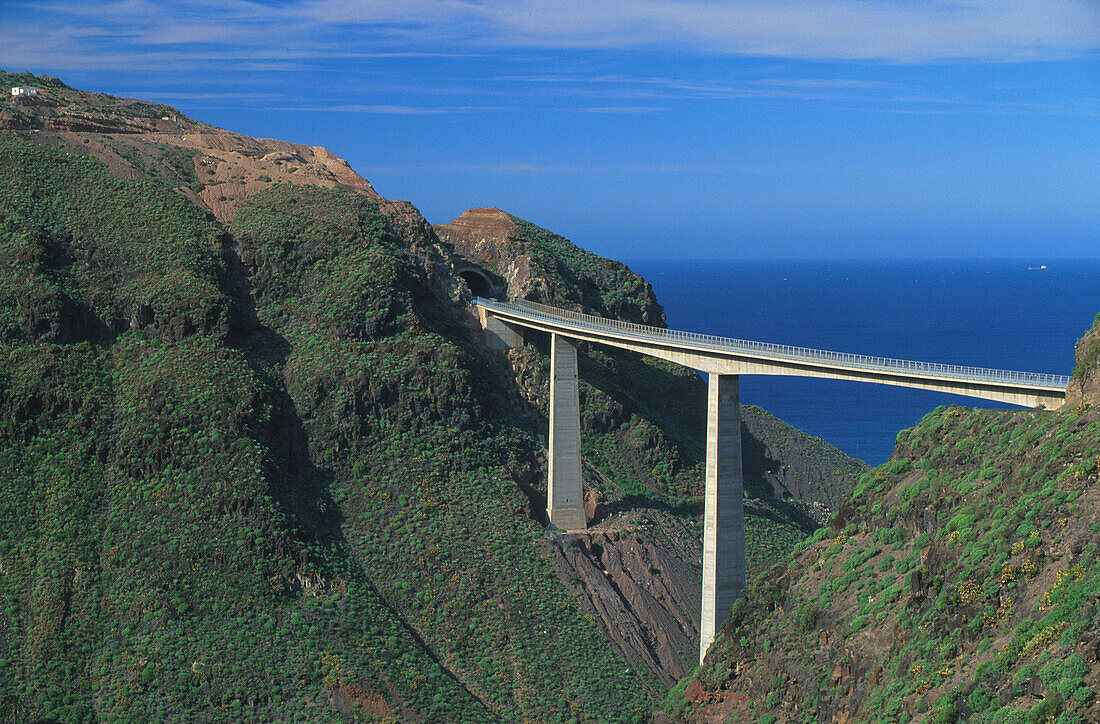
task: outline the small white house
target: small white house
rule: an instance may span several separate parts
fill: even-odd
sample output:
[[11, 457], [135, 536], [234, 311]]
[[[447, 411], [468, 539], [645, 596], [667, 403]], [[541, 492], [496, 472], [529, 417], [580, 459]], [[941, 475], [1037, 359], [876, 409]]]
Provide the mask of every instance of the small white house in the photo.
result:
[[38, 90], [32, 87], [18, 86], [16, 87], [12, 87], [11, 94], [14, 97], [37, 96]]

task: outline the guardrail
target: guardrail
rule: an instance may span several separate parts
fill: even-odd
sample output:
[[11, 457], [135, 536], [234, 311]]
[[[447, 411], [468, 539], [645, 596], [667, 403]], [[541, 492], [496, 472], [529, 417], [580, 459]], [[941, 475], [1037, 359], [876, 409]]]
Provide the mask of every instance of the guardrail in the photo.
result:
[[638, 340], [754, 356], [853, 369], [901, 373], [947, 379], [996, 383], [1048, 390], [1064, 390], [1070, 381], [1069, 376], [1040, 373], [1031, 373], [895, 359], [829, 351], [736, 339], [649, 326], [600, 317], [523, 300], [517, 300], [507, 303], [475, 297], [472, 304], [505, 313], [558, 324], [568, 321], [572, 327], [582, 330], [610, 332]]

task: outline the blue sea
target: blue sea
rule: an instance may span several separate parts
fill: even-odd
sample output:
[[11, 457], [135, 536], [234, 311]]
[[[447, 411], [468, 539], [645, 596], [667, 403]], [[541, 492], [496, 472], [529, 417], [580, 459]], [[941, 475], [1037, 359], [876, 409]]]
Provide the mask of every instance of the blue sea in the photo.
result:
[[[1074, 344], [1100, 310], [1100, 260], [1055, 260], [1042, 263], [1016, 260], [854, 261], [673, 261], [635, 260], [627, 265], [651, 282], [672, 328], [739, 338], [879, 356], [1033, 372], [1072, 374]], [[854, 382], [789, 377], [741, 376], [741, 398], [873, 465], [882, 463], [891, 455], [897, 431], [914, 425], [937, 405], [954, 403], [983, 408], [1010, 407], [993, 402], [919, 390]]]

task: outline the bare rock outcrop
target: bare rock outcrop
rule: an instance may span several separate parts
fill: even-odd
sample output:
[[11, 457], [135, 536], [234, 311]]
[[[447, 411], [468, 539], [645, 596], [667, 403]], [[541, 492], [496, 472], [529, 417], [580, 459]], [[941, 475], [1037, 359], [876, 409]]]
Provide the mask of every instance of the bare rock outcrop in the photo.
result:
[[579, 310], [628, 321], [665, 327], [665, 315], [648, 282], [619, 262], [601, 257], [581, 249], [567, 239], [496, 208], [469, 209], [452, 222], [434, 227], [441, 241], [449, 244], [462, 256], [483, 266], [505, 279], [507, 296]]
[[554, 541], [555, 563], [561, 575], [582, 590], [598, 624], [613, 646], [638, 670], [648, 669], [666, 686], [671, 686], [694, 667], [693, 655], [698, 641], [698, 574], [683, 560], [665, 549], [637, 536], [606, 532], [564, 536]]

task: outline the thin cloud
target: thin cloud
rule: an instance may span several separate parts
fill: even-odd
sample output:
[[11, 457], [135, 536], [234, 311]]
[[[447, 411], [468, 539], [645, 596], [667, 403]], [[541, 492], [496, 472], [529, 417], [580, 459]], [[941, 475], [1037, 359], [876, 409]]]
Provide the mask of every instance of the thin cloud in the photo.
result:
[[[251, 53], [253, 60], [300, 58], [346, 57], [347, 53], [486, 52], [513, 49], [669, 49], [699, 53], [821, 60], [866, 60], [907, 63], [989, 60], [1007, 62], [1066, 58], [1095, 52], [1100, 46], [1100, 3], [1090, 0], [937, 0], [916, 3], [846, 0], [745, 0], [731, 4], [704, 0], [627, 0], [600, 4], [585, 0], [295, 0], [274, 5], [238, 0], [152, 3], [147, 0], [123, 0], [105, 3], [76, 0], [71, 3], [10, 3], [0, 38], [0, 62], [59, 65], [32, 45], [15, 44], [23, 30], [33, 30], [34, 39], [51, 38], [61, 57], [103, 61], [118, 55], [150, 56], [155, 63], [166, 47], [189, 49], [199, 60], [208, 59], [203, 46], [215, 43]], [[95, 26], [92, 34], [83, 36], [74, 29]]]
[[593, 169], [588, 168], [527, 163], [500, 163], [496, 164], [464, 164], [460, 165], [450, 164], [423, 165], [379, 166], [363, 168], [363, 173], [373, 176], [413, 176], [425, 174], [453, 174], [495, 176], [567, 176], [584, 175]]
[[1100, 41], [1100, 7], [1091, 0], [1064, 0], [1036, 3], [1031, 0], [944, 0], [916, 3], [869, 2], [865, 0], [803, 0], [799, 2], [756, 0], [734, 3], [718, 3], [701, 0], [627, 0], [617, 3], [592, 3], [587, 0], [521, 0], [489, 7], [493, 24], [515, 37], [514, 43], [550, 47], [618, 48], [668, 46], [706, 52], [813, 59], [881, 60], [893, 62], [918, 62], [972, 58], [1010, 61], [1051, 57], [1096, 49]]
[[848, 169], [820, 168], [777, 169], [743, 163], [729, 164], [674, 164], [660, 163], [616, 165], [554, 165], [518, 162], [488, 164], [447, 164], [384, 166], [364, 167], [361, 172], [369, 176], [414, 176], [426, 174], [438, 174], [494, 176], [531, 176], [593, 178], [626, 178], [639, 176], [722, 175], [782, 177], [790, 176], [843, 175], [863, 176], [865, 172]]
[[566, 111], [578, 113], [605, 114], [615, 114], [619, 113], [626, 114], [665, 112], [669, 110], [668, 108], [655, 106], [604, 106], [602, 107], [577, 107], [565, 109]]
[[186, 101], [202, 100], [209, 101], [225, 101], [233, 104], [267, 102], [275, 100], [284, 100], [285, 96], [280, 94], [266, 93], [207, 92], [173, 92], [143, 91], [139, 94], [143, 100], [171, 103]]
[[892, 85], [884, 82], [847, 79], [764, 79], [737, 84], [669, 77], [632, 77], [608, 75], [586, 76], [579, 74], [533, 74], [498, 77], [499, 81], [544, 85], [550, 87], [569, 86], [568, 91], [559, 91], [570, 96], [587, 93], [621, 99], [679, 99], [688, 98], [771, 99], [778, 98], [812, 100], [838, 97], [837, 91], [864, 91], [889, 89]]
[[875, 81], [851, 79], [809, 79], [805, 78], [787, 79], [770, 78], [753, 81], [755, 85], [790, 88], [835, 89], [880, 89], [891, 88], [893, 84], [880, 81]]
[[511, 108], [496, 106], [464, 106], [442, 107], [427, 107], [400, 105], [370, 104], [337, 104], [333, 105], [301, 106], [276, 106], [264, 108], [269, 111], [323, 113], [327, 112], [417, 116], [424, 115], [445, 115], [511, 111]]

